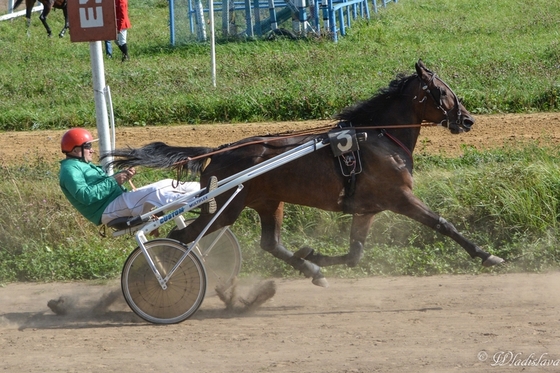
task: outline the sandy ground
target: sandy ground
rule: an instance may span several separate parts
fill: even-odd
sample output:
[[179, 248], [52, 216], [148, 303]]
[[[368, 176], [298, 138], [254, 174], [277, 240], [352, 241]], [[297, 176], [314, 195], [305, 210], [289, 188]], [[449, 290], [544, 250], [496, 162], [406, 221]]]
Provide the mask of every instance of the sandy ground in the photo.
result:
[[[439, 153], [449, 155], [461, 155], [463, 146], [472, 146], [478, 149], [482, 149], [500, 146], [511, 146], [519, 143], [536, 140], [560, 143], [560, 113], [541, 113], [537, 114], [476, 116], [476, 123], [470, 132], [452, 136], [446, 129], [439, 127], [422, 128], [415, 153]], [[332, 124], [332, 121], [307, 121], [303, 122], [256, 123], [234, 124], [159, 126], [150, 126], [134, 128], [117, 128], [116, 133], [116, 147], [139, 146], [155, 141], [164, 141], [171, 145], [194, 146], [217, 146], [255, 135], [271, 134], [315, 128]], [[60, 139], [64, 131], [34, 131], [32, 132], [0, 132], [0, 164], [43, 158], [47, 160], [61, 159], [60, 146]]]
[[[505, 275], [406, 277], [388, 278], [378, 277], [355, 280], [329, 278], [330, 288], [314, 287], [308, 279], [286, 280], [275, 279], [277, 290], [274, 297], [252, 312], [226, 311], [225, 306], [216, 296], [207, 297], [198, 312], [190, 319], [180, 324], [163, 326], [146, 323], [129, 310], [121, 295], [109, 308], [99, 307], [105, 294], [119, 289], [119, 283], [63, 283], [41, 284], [15, 283], [0, 288], [0, 370], [7, 372], [259, 372], [390, 372], [559, 372], [560, 366], [560, 271], [546, 274], [509, 274]], [[549, 114], [479, 116], [472, 132], [454, 136], [440, 128], [424, 128], [417, 151], [452, 155], [461, 153], [461, 146], [468, 145], [480, 148], [509, 145], [528, 140], [560, 142], [560, 113]], [[254, 124], [128, 128], [118, 130], [117, 144], [135, 146], [157, 140], [186, 145], [218, 145], [255, 134], [274, 133], [291, 129], [318, 126], [326, 122]], [[59, 159], [60, 130], [35, 132], [0, 134], [0, 165], [40, 156], [49, 159]], [[62, 296], [73, 300], [74, 306], [67, 315], [57, 316], [48, 309], [47, 302]], [[239, 295], [247, 293], [257, 281], [244, 280], [239, 287]]]
[[[7, 372], [229, 372], [302, 372], [317, 373], [340, 372], [559, 372], [560, 365], [560, 273], [543, 274], [516, 274], [502, 275], [409, 277], [387, 278], [379, 277], [354, 280], [330, 279], [331, 286], [325, 289], [314, 286], [307, 280], [276, 280], [277, 292], [275, 297], [250, 314], [227, 312], [217, 297], [208, 297], [195, 315], [183, 323], [165, 326], [148, 324], [137, 318], [121, 299], [106, 312], [92, 313], [92, 309], [103, 293], [117, 288], [116, 284], [95, 285], [83, 283], [45, 284], [12, 284], [0, 290], [0, 370]], [[61, 295], [74, 296], [77, 302], [75, 310], [66, 316], [55, 316], [46, 307], [47, 300]], [[526, 364], [552, 364], [547, 366], [530, 367]]]

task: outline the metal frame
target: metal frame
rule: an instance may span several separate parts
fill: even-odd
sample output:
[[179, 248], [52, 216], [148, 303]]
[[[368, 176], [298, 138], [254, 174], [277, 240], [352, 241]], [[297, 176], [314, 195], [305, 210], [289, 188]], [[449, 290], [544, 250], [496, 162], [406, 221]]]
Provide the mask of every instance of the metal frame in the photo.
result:
[[[206, 233], [208, 229], [243, 188], [243, 183], [290, 162], [329, 145], [329, 138], [311, 140], [286, 152], [219, 181], [217, 188], [206, 193], [206, 188], [196, 192], [188, 194], [171, 203], [129, 220], [127, 224], [131, 227], [115, 232], [113, 236], [134, 232], [135, 239], [163, 290], [167, 289], [167, 283], [176, 269], [198, 243]], [[182, 215], [187, 212], [205, 203], [210, 199], [236, 187], [236, 189], [214, 216], [193, 242], [189, 244], [187, 250], [164, 279], [157, 269], [145, 246], [148, 240], [145, 235], [174, 220], [181, 229], [185, 227]], [[157, 219], [153, 217], [160, 212], [167, 211], [175, 207], [179, 207]]]

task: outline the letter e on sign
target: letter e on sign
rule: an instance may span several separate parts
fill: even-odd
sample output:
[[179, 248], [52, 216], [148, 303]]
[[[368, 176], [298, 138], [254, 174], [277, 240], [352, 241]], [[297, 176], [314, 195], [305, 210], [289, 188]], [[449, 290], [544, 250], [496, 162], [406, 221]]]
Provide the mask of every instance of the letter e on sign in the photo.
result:
[[70, 29], [70, 37], [72, 42], [79, 42], [111, 40], [115, 40], [117, 35], [116, 25], [115, 4], [114, 0], [69, 0], [67, 4]]

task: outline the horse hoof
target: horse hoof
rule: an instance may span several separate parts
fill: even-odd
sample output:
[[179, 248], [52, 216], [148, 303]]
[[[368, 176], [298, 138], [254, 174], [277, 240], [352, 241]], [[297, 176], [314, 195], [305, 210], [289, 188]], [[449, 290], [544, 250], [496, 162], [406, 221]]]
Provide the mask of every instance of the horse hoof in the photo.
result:
[[493, 255], [490, 255], [487, 259], [483, 261], [482, 265], [485, 267], [490, 267], [499, 264], [503, 263], [505, 261], [501, 258]]
[[302, 248], [295, 252], [294, 252], [293, 256], [300, 259], [305, 259], [310, 255], [312, 254], [314, 250], [312, 248], [308, 247], [302, 247]]
[[351, 268], [356, 267], [359, 263], [363, 256], [364, 255], [358, 255], [360, 256], [351, 257], [346, 264], [347, 264], [347, 266]]
[[314, 285], [326, 288], [329, 287], [328, 281], [327, 281], [325, 277], [320, 277], [318, 278], [313, 278], [312, 282]]

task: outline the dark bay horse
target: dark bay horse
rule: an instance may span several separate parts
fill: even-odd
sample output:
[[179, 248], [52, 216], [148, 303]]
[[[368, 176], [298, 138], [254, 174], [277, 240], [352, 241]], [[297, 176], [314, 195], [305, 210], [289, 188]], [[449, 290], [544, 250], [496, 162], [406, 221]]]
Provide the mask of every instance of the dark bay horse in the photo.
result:
[[[339, 264], [356, 265], [363, 255], [364, 244], [375, 214], [387, 210], [407, 216], [451, 238], [464, 248], [472, 258], [481, 258], [483, 266], [490, 266], [503, 262], [501, 258], [486, 252], [460, 234], [453, 225], [432, 211], [413, 194], [412, 156], [423, 122], [442, 125], [454, 134], [469, 131], [475, 120], [461, 103], [450, 87], [420, 61], [416, 65], [416, 73], [409, 76], [399, 76], [372, 98], [342, 111], [337, 117], [342, 123], [351, 124], [356, 131], [367, 133], [367, 140], [359, 144], [362, 172], [354, 175], [355, 179], [351, 181], [343, 175], [331, 148], [326, 147], [299, 158], [245, 182], [242, 190], [218, 217], [209, 231], [233, 224], [243, 209], [249, 207], [257, 211], [260, 217], [262, 231], [260, 244], [263, 249], [297, 269], [319, 286], [327, 286], [319, 267]], [[137, 149], [118, 149], [112, 153], [116, 167], [144, 166], [162, 168], [182, 167], [182, 171], [200, 172], [202, 185], [213, 175], [222, 179], [255, 165], [315, 138], [327, 138], [327, 133], [280, 137], [253, 137], [216, 149], [201, 147], [172, 147], [160, 142], [152, 143]], [[280, 236], [284, 203], [298, 204], [331, 211], [353, 214], [349, 253], [333, 257], [323, 255], [310, 248], [302, 248], [294, 254], [282, 245]], [[213, 216], [203, 213], [186, 229], [173, 231], [169, 237], [188, 243], [192, 242]], [[233, 193], [231, 189], [215, 197], [219, 207]]]
[[[66, 31], [69, 27], [68, 15], [67, 10], [67, 0], [39, 0], [43, 6], [43, 10], [39, 18], [43, 24], [46, 30], [49, 37], [53, 36], [52, 35], [52, 31], [47, 22], [47, 18], [52, 8], [58, 9], [62, 9], [64, 15], [65, 21], [64, 27], [59, 34], [59, 37], [64, 37]], [[30, 28], [31, 18], [32, 9], [37, 0], [26, 0], [26, 14], [28, 33]], [[17, 0], [12, 8], [15, 9], [20, 6], [23, 0]]]

